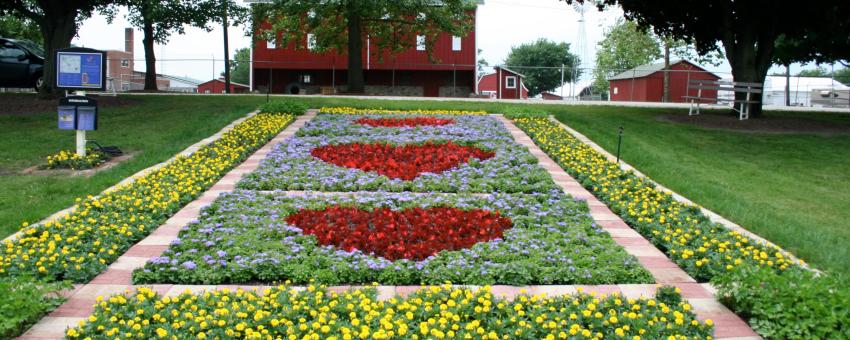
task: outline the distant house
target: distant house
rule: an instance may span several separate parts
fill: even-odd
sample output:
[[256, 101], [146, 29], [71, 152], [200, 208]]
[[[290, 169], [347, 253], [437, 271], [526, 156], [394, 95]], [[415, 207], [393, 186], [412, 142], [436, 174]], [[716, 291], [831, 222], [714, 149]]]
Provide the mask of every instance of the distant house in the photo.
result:
[[[218, 78], [203, 83], [197, 86], [197, 93], [225, 93], [225, 83], [224, 78]], [[250, 87], [248, 85], [232, 82], [230, 84], [230, 93], [245, 93], [249, 92]]]
[[497, 99], [528, 99], [528, 90], [523, 83], [523, 75], [519, 73], [500, 66], [496, 66], [493, 73], [482, 76], [478, 83], [478, 94], [484, 96]]
[[[652, 64], [642, 65], [609, 78], [610, 85], [609, 92], [609, 97], [611, 101], [661, 102], [663, 97], [664, 62]], [[720, 80], [720, 77], [687, 60], [672, 60], [670, 64], [670, 82], [669, 86], [670, 92], [670, 102], [684, 102], [689, 80]], [[717, 98], [717, 91], [703, 90], [701, 96], [705, 98]], [[689, 94], [693, 96], [697, 94], [697, 90], [691, 90]]]
[[563, 100], [563, 97], [560, 96], [549, 92], [543, 92], [541, 95], [542, 99], [545, 100]]

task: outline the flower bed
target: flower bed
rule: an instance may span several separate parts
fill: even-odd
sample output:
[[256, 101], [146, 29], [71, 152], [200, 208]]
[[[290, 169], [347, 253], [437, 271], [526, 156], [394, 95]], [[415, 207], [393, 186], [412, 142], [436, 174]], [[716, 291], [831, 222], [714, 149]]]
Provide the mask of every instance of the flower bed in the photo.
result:
[[430, 126], [442, 126], [456, 123], [451, 119], [445, 119], [429, 117], [399, 118], [371, 118], [365, 117], [356, 120], [355, 123], [362, 125], [366, 125], [374, 127], [407, 127]]
[[47, 156], [46, 158], [47, 162], [44, 168], [51, 169], [64, 169], [81, 170], [93, 168], [109, 160], [110, 156], [101, 151], [88, 148], [86, 156], [80, 156], [76, 154], [76, 152], [68, 150], [62, 150], [56, 154]]
[[373, 172], [390, 178], [410, 181], [424, 173], [431, 173], [438, 174], [474, 159], [485, 161], [493, 157], [495, 153], [470, 146], [461, 146], [450, 141], [445, 143], [435, 143], [430, 141], [423, 144], [411, 144], [397, 146], [377, 143], [367, 144], [358, 143], [337, 145], [328, 145], [311, 150], [311, 155], [326, 162], [342, 167], [358, 169], [368, 172]]
[[601, 154], [575, 138], [558, 124], [540, 116], [518, 115], [512, 119], [523, 130], [551, 157], [633, 227], [661, 249], [689, 274], [702, 282], [710, 280], [718, 286], [718, 298], [747, 320], [756, 332], [771, 338], [845, 338], [850, 335], [850, 292], [840, 278], [816, 274], [803, 268], [778, 247], [766, 245], [710, 221], [697, 207], [686, 205], [675, 200], [668, 194], [655, 188], [652, 183], [620, 168], [617, 164], [608, 160]]
[[[204, 284], [284, 281], [341, 284], [379, 282], [385, 284], [410, 284], [450, 282], [468, 284], [563, 284], [644, 283], [653, 282], [651, 275], [589, 219], [586, 205], [572, 200], [558, 190], [548, 194], [520, 195], [497, 195], [490, 197], [459, 195], [396, 193], [361, 193], [355, 197], [348, 195], [309, 195], [305, 197], [288, 197], [280, 193], [260, 193], [253, 191], [238, 191], [222, 196], [202, 213], [199, 223], [188, 225], [168, 250], [133, 273], [136, 283], [183, 283]], [[415, 208], [453, 207], [465, 211], [487, 210], [510, 220], [514, 226], [503, 231], [503, 236], [488, 242], [480, 242], [466, 249], [439, 252], [420, 261], [404, 259], [393, 261], [359, 250], [349, 251], [319, 244], [316, 238], [286, 221], [303, 209], [322, 210], [339, 206], [368, 211], [402, 211]], [[479, 227], [482, 223], [481, 219], [468, 222]], [[346, 223], [351, 217], [344, 217], [339, 223]]]
[[[377, 128], [356, 124], [355, 120], [365, 117], [336, 115], [319, 115], [301, 129], [297, 134], [302, 136], [288, 139], [273, 150], [256, 171], [243, 177], [238, 186], [244, 189], [273, 190], [364, 191], [465, 192], [547, 192], [556, 186], [546, 171], [537, 165], [537, 159], [524, 147], [515, 143], [500, 122], [488, 117], [471, 117], [457, 116], [455, 124], [437, 127], [397, 128]], [[475, 158], [438, 174], [425, 173], [411, 180], [395, 179], [377, 173], [337, 166], [314, 157], [314, 151], [329, 145], [382, 143], [396, 146], [432, 143], [442, 144], [449, 141], [462, 146], [473, 147], [495, 153], [493, 157], [483, 161]]]
[[163, 297], [146, 288], [141, 288], [131, 296], [115, 295], [96, 304], [95, 313], [79, 326], [66, 332], [69, 338], [107, 337], [166, 338], [174, 335], [199, 339], [230, 338], [354, 339], [418, 338], [439, 339], [510, 339], [601, 338], [608, 336], [632, 339], [668, 338], [709, 339], [713, 330], [712, 321], [699, 322], [691, 311], [691, 307], [676, 295], [668, 299], [626, 299], [618, 295], [602, 296], [579, 294], [567, 296], [521, 295], [510, 301], [495, 297], [488, 286], [477, 290], [455, 288], [447, 285], [421, 289], [405, 298], [397, 297], [384, 301], [378, 301], [376, 290], [369, 288], [339, 293], [311, 286], [301, 292], [282, 286], [269, 289], [260, 294], [249, 291], [215, 291], [194, 295], [187, 293], [174, 297]]
[[318, 113], [335, 114], [360, 115], [367, 114], [402, 114], [425, 115], [456, 115], [460, 116], [477, 115], [487, 115], [487, 112], [483, 111], [453, 110], [423, 110], [419, 109], [411, 110], [390, 110], [370, 108], [364, 109], [349, 107], [321, 107]]
[[[412, 116], [408, 114], [346, 115], [320, 114], [310, 121], [297, 131], [296, 136], [303, 137], [311, 137], [322, 136], [326, 137], [357, 136], [392, 138], [419, 136], [428, 136], [433, 139], [442, 139], [460, 137], [470, 140], [483, 140], [513, 142], [512, 138], [501, 122], [490, 117], [473, 115], [467, 116], [436, 115], [426, 116]], [[454, 122], [446, 125], [398, 126], [399, 127], [377, 126], [357, 123], [364, 120], [378, 121], [386, 119], [390, 120], [425, 119], [437, 119]]]
[[13, 241], [7, 241], [0, 256], [0, 276], [11, 276], [29, 274], [54, 280], [71, 280], [84, 283], [102, 271], [128, 248], [156, 228], [181, 207], [196, 197], [234, 166], [246, 158], [251, 152], [264, 144], [293, 120], [292, 115], [259, 114], [239, 124], [220, 138], [187, 157], [179, 157], [165, 166], [137, 179], [132, 183], [98, 197], [90, 197], [79, 201], [76, 210], [59, 220], [38, 225], [24, 226], [18, 238]]

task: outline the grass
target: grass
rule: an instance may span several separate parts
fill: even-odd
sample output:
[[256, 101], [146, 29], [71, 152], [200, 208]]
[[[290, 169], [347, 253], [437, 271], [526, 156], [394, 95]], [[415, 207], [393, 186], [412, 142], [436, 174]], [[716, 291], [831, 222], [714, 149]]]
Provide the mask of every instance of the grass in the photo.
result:
[[0, 176], [0, 238], [16, 232], [24, 221], [35, 222], [73, 204], [75, 198], [96, 194], [140, 170], [163, 161], [192, 144], [213, 134], [229, 123], [254, 109], [262, 102], [259, 98], [237, 97], [233, 98], [189, 96], [174, 97], [168, 96], [144, 96], [138, 97], [138, 105], [104, 108], [99, 111], [99, 130], [88, 133], [88, 139], [93, 139], [104, 145], [116, 145], [127, 153], [136, 153], [132, 159], [90, 177], [57, 175], [25, 175], [20, 172], [28, 167], [44, 163], [46, 156], [62, 149], [74, 149], [74, 131], [61, 131], [56, 128], [56, 115], [55, 111], [26, 115], [0, 115]]
[[[615, 151], [617, 126], [625, 128], [622, 158], [660, 183], [791, 251], [819, 267], [846, 274], [850, 273], [850, 197], [850, 135], [821, 136], [810, 134], [771, 134], [722, 131], [657, 120], [657, 114], [685, 114], [686, 110], [583, 106], [510, 104], [493, 102], [366, 100], [339, 98], [305, 97], [296, 99], [310, 107], [341, 105], [363, 107], [486, 110], [490, 112], [504, 112], [516, 109], [535, 109], [547, 111], [610, 151]], [[82, 178], [0, 175], [0, 236], [17, 230], [22, 220], [35, 221], [72, 204], [75, 197], [96, 193], [138, 170], [166, 159], [187, 146], [209, 135], [266, 100], [263, 96], [178, 96], [138, 96], [141, 105], [103, 110], [100, 130], [92, 134], [92, 138], [133, 151], [141, 151], [133, 160], [87, 179]], [[30, 116], [0, 116], [0, 157], [0, 167], [11, 173], [41, 162], [43, 157], [61, 148], [73, 148], [73, 134], [55, 129], [55, 112]], [[771, 115], [808, 118], [850, 126], [850, 114], [767, 112]]]

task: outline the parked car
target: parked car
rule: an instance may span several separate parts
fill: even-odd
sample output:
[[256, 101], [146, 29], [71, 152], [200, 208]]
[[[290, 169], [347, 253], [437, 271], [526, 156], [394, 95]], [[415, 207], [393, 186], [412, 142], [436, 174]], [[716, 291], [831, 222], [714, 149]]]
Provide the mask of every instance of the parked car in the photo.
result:
[[0, 38], [0, 87], [31, 87], [37, 90], [43, 83], [43, 77], [44, 51], [39, 45], [30, 41], [4, 38]]

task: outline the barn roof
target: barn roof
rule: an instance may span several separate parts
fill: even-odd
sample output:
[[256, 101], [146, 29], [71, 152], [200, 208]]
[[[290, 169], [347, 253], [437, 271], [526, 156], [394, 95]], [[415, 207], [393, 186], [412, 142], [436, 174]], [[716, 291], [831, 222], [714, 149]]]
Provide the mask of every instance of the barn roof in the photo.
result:
[[494, 66], [494, 69], [501, 69], [510, 73], [512, 73], [516, 75], [521, 77], [525, 77], [524, 75], [520, 73], [507, 68], [502, 66]]
[[[608, 80], [616, 80], [625, 79], [642, 78], [663, 70], [664, 68], [664, 62], [657, 63], [652, 63], [639, 66], [629, 70], [627, 70], [612, 77], [609, 77]], [[677, 59], [675, 60], [671, 60], [670, 65], [674, 65], [683, 62], [687, 63], [703, 71], [710, 73], [719, 79], [722, 77], [710, 72], [699, 66], [687, 60], [681, 59]]]

